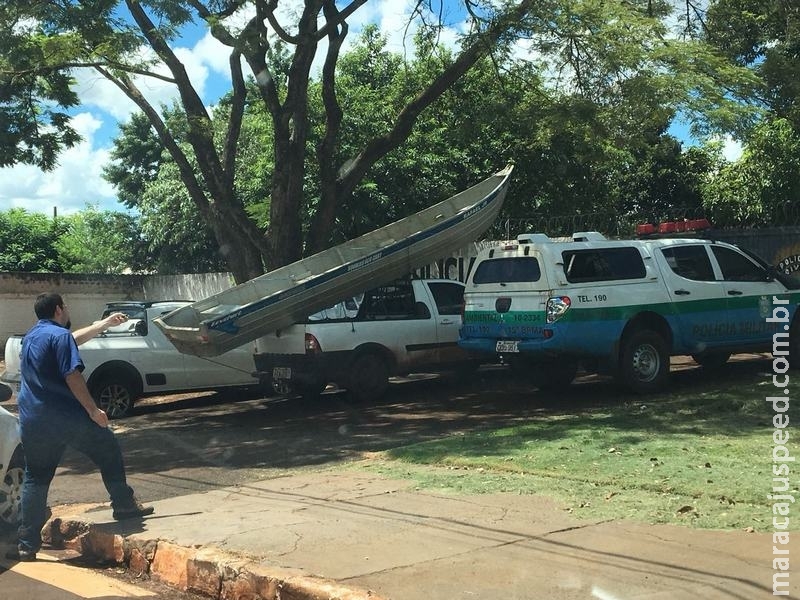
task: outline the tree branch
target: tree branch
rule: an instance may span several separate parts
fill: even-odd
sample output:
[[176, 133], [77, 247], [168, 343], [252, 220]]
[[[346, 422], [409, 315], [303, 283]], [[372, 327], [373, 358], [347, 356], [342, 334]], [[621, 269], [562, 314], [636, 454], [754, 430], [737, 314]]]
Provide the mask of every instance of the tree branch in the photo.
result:
[[407, 139], [415, 122], [423, 110], [437, 99], [476, 62], [483, 56], [489, 54], [493, 46], [506, 31], [520, 22], [531, 10], [537, 0], [523, 0], [492, 23], [486, 31], [474, 38], [471, 45], [464, 49], [454, 62], [447, 68], [424, 90], [401, 111], [391, 131], [387, 134], [368, 141], [363, 150], [339, 174], [340, 193], [350, 194], [372, 165]]

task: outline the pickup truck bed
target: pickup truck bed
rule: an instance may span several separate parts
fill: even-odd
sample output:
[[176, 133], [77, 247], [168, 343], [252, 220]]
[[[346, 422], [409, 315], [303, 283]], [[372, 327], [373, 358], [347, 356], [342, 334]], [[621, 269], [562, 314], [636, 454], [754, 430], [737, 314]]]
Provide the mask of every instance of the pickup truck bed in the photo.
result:
[[340, 307], [312, 315], [306, 321], [275, 332], [256, 341], [255, 364], [262, 381], [268, 381], [278, 393], [313, 397], [319, 395], [330, 382], [345, 388], [354, 399], [364, 401], [375, 399], [384, 393], [390, 376], [415, 372], [436, 372], [450, 370], [474, 370], [477, 366], [471, 355], [457, 346], [458, 342], [463, 294], [463, 283], [447, 280], [401, 280], [368, 291], [364, 296], [356, 313], [350, 315]]

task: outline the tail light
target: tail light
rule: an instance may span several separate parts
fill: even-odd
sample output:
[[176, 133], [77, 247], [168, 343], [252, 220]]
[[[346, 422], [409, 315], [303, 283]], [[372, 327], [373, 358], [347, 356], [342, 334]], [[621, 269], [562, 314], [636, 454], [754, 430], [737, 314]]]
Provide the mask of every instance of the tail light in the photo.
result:
[[567, 296], [562, 296], [558, 297], [552, 297], [548, 299], [546, 306], [546, 319], [548, 323], [553, 323], [557, 321], [568, 311], [571, 306], [571, 299]]
[[307, 333], [305, 335], [305, 350], [306, 354], [321, 354], [322, 350], [318, 341], [316, 337], [313, 334]]

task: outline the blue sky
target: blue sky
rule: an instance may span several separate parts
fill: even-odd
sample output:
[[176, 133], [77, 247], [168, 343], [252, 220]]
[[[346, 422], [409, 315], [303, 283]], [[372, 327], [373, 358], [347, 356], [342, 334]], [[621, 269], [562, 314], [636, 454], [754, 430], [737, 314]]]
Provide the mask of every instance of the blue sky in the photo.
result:
[[[103, 210], [126, 210], [116, 199], [113, 187], [102, 178], [102, 168], [109, 162], [113, 136], [117, 135], [119, 123], [127, 121], [136, 107], [119, 90], [100, 76], [88, 71], [81, 71], [76, 74], [81, 105], [74, 113], [72, 124], [85, 140], [61, 155], [59, 165], [53, 172], [45, 173], [33, 166], [23, 165], [0, 169], [0, 210], [21, 207], [33, 212], [71, 214], [91, 204]], [[199, 26], [185, 29], [180, 41], [172, 46], [182, 60], [196, 88], [207, 105], [211, 105], [230, 88], [227, 59], [230, 53]], [[411, 0], [370, 0], [353, 15], [348, 42], [355, 40], [358, 31], [364, 24], [375, 23], [388, 38], [391, 48], [402, 52], [408, 7], [415, 3]], [[177, 96], [175, 89], [167, 83], [151, 81], [140, 85], [148, 99], [156, 106], [169, 102]], [[688, 142], [688, 127], [678, 122], [669, 132]], [[445, 43], [455, 40], [457, 30], [452, 28], [441, 40]], [[741, 150], [732, 142], [725, 145], [734, 159]], [[449, 14], [457, 28], [459, 15], [457, 11]], [[453, 0], [445, 0], [446, 6]]]

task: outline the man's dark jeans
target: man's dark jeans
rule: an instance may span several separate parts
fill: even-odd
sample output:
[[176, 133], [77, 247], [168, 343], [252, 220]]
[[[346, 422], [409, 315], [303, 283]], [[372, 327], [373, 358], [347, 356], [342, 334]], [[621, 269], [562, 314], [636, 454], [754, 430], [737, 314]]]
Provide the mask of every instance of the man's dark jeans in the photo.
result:
[[22, 490], [22, 518], [19, 530], [19, 549], [36, 553], [41, 547], [41, 530], [46, 521], [47, 499], [50, 484], [65, 450], [69, 446], [83, 453], [100, 469], [103, 481], [114, 505], [126, 505], [132, 501], [133, 492], [127, 484], [122, 454], [117, 440], [111, 429], [100, 427], [85, 414], [60, 415], [21, 424], [20, 431], [26, 462], [25, 477]]

